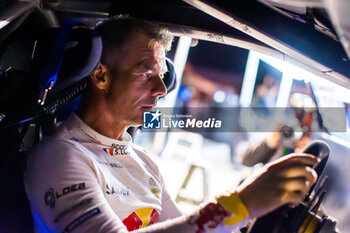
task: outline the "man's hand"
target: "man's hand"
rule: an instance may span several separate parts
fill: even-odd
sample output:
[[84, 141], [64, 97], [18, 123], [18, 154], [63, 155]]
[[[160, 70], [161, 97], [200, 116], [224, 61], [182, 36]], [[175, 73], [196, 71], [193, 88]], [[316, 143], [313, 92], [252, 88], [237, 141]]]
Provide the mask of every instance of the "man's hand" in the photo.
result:
[[311, 167], [319, 162], [319, 159], [312, 155], [300, 153], [298, 154], [291, 154], [275, 161], [267, 164], [257, 173], [246, 179], [237, 189], [239, 196], [248, 209], [251, 218], [259, 217], [270, 212], [286, 203], [298, 203], [302, 200], [309, 189], [317, 180], [317, 174]]

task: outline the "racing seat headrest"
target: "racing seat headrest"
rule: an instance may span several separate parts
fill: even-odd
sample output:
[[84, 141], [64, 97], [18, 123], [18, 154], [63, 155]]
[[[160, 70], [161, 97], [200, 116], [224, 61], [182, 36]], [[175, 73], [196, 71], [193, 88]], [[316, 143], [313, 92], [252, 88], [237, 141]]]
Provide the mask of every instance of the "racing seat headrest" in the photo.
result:
[[70, 36], [69, 40], [66, 44], [65, 53], [60, 71], [58, 80], [53, 90], [52, 89], [53, 93], [58, 92], [68, 87], [86, 77], [92, 73], [96, 68], [100, 60], [102, 51], [102, 42], [100, 37], [96, 35], [94, 31], [90, 29], [82, 27], [82, 28], [73, 29]]
[[[96, 68], [100, 60], [102, 51], [102, 42], [101, 37], [97, 35], [98, 34], [84, 25], [76, 25], [70, 30], [68, 39], [65, 41], [64, 46], [63, 56], [57, 76], [57, 81], [52, 89], [48, 94], [51, 95], [58, 93], [91, 74]], [[51, 41], [51, 45], [44, 45], [41, 47], [51, 47], [51, 53], [57, 43], [58, 35], [60, 29], [52, 29], [40, 40], [46, 40], [44, 43]], [[50, 67], [49, 59], [53, 58], [46, 55], [47, 62], [45, 66]]]

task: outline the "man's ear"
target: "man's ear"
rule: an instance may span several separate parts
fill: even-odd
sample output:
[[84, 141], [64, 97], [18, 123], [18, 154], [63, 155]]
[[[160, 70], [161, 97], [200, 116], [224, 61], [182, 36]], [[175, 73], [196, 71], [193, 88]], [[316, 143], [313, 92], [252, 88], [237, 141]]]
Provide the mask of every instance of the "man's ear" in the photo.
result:
[[97, 88], [101, 90], [107, 90], [108, 86], [110, 82], [110, 76], [108, 75], [107, 68], [104, 64], [100, 63], [99, 63], [97, 67], [93, 73], [91, 75], [91, 79]]

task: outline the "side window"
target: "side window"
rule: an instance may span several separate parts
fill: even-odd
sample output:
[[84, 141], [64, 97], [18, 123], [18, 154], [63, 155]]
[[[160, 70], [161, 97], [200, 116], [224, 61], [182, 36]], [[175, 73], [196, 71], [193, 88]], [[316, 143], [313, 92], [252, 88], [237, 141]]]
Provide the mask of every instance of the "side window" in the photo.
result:
[[[163, 103], [171, 103], [170, 108], [172, 112], [185, 116], [190, 112], [193, 118], [208, 118], [214, 114], [219, 119], [236, 122], [236, 127], [223, 132], [208, 130], [197, 131], [192, 128], [177, 130], [170, 128], [156, 132], [147, 132], [139, 134], [136, 138], [136, 142], [146, 147], [157, 156], [168, 190], [184, 212], [190, 212], [198, 204], [213, 197], [220, 192], [237, 185], [254, 169], [243, 166], [240, 162], [240, 155], [246, 151], [251, 144], [256, 144], [262, 139], [278, 129], [278, 121], [273, 121], [273, 114], [282, 112], [283, 117], [288, 120], [288, 126], [296, 132], [293, 140], [280, 140], [277, 143], [289, 146], [291, 142], [296, 150], [295, 142], [303, 141], [297, 145], [301, 150], [310, 140], [319, 139], [327, 142], [333, 151], [327, 172], [335, 186], [329, 188], [328, 196], [325, 205], [330, 215], [335, 217], [344, 223], [346, 218], [337, 214], [339, 208], [345, 211], [350, 207], [344, 198], [344, 193], [350, 194], [350, 186], [345, 184], [350, 170], [343, 161], [349, 161], [350, 139], [346, 133], [346, 128], [336, 132], [333, 116], [341, 116], [340, 120], [335, 120], [336, 124], [347, 125], [348, 119], [350, 94], [349, 90], [334, 84], [293, 64], [256, 52], [212, 42], [200, 41], [197, 46], [191, 47], [191, 40], [187, 41], [187, 49], [185, 53], [179, 47], [180, 43], [177, 39], [175, 54], [170, 52], [169, 57], [173, 59], [178, 77], [178, 89], [164, 98]], [[267, 122], [271, 123], [274, 127], [269, 131], [258, 128]], [[256, 112], [255, 108], [265, 109], [264, 114], [260, 115]], [[277, 131], [280, 136], [285, 132]], [[226, 177], [231, 177], [228, 183]], [[338, 107], [332, 109], [326, 107]]]
[[260, 60], [257, 73], [252, 100], [251, 107], [276, 107], [277, 98], [280, 86], [282, 76], [282, 72], [278, 70], [272, 66]]

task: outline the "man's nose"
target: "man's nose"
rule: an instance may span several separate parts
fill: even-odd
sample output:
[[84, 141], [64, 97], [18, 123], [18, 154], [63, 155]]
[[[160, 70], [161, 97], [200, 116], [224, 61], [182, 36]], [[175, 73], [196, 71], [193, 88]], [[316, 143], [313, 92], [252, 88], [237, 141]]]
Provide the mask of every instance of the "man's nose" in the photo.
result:
[[162, 97], [162, 96], [166, 95], [167, 91], [167, 89], [162, 79], [158, 76], [154, 76], [153, 81], [153, 85], [151, 91], [151, 95], [154, 96]]

